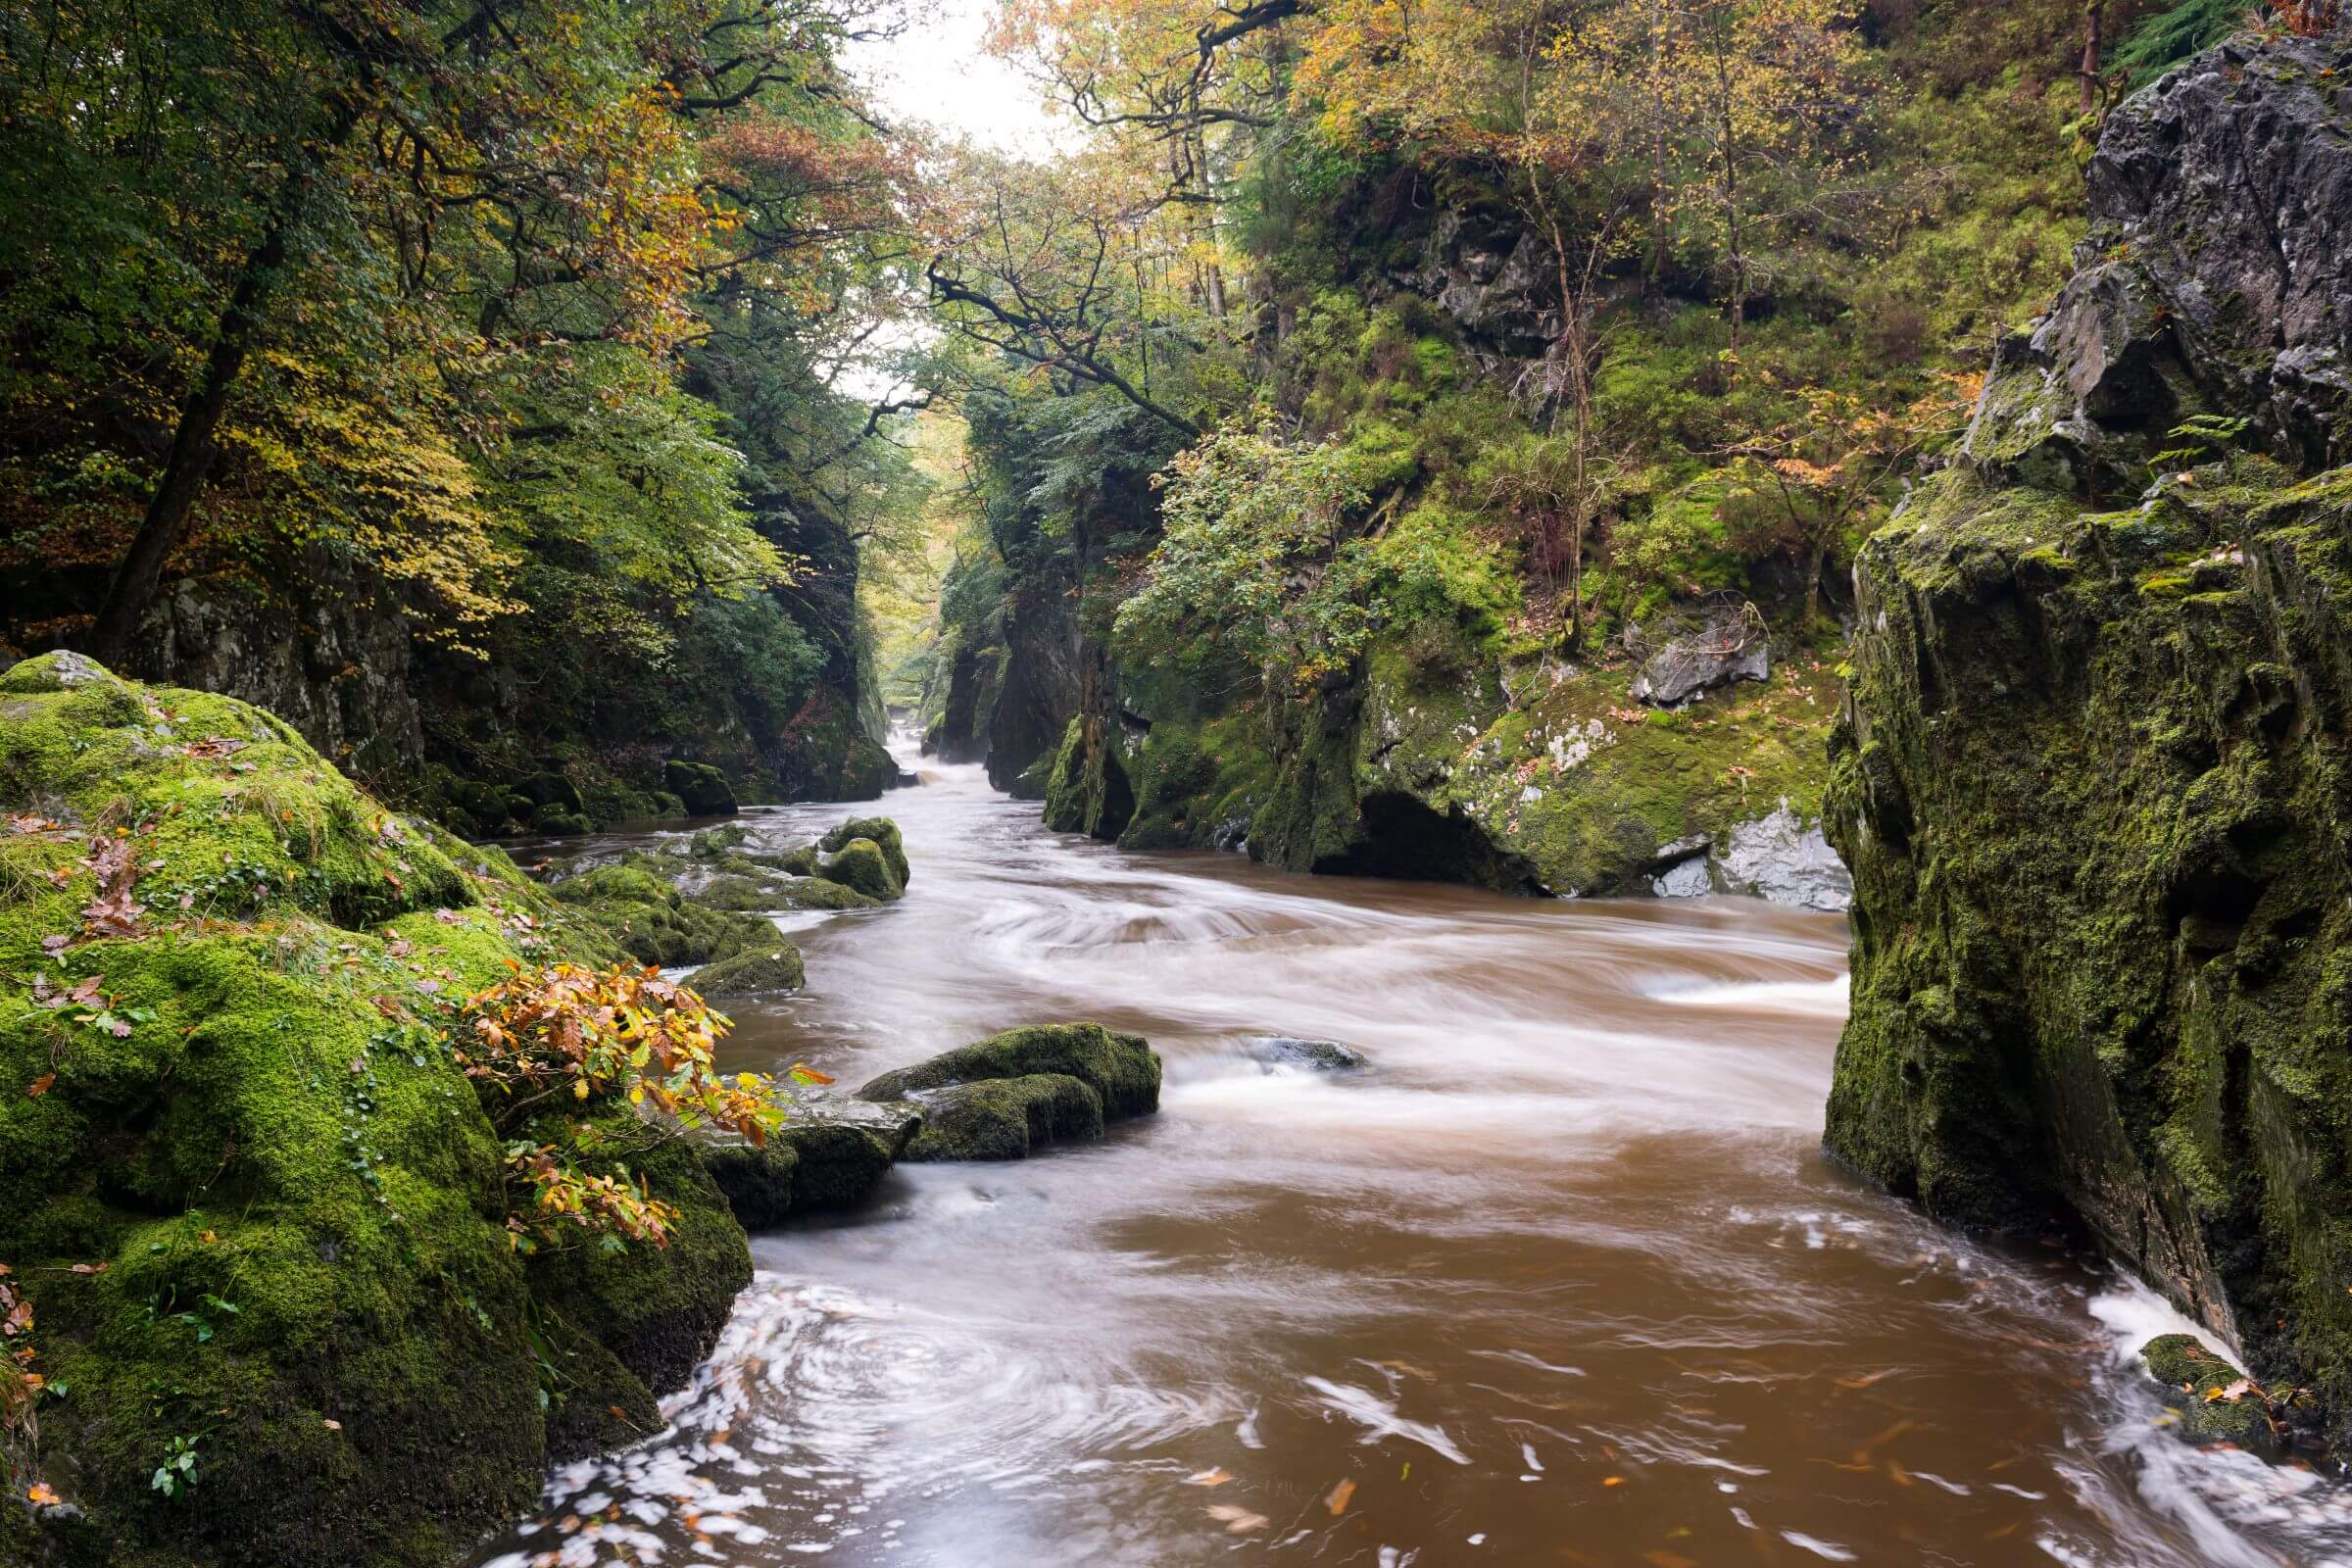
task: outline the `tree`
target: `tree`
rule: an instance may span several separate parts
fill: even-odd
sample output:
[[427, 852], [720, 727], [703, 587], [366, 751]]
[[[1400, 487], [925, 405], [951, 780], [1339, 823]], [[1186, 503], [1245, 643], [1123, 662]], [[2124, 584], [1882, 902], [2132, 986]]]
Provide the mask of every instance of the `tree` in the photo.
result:
[[1930, 444], [1957, 433], [1975, 403], [1982, 376], [1949, 376], [1905, 408], [1888, 413], [1863, 395], [1819, 385], [1791, 386], [1792, 412], [1777, 428], [1733, 450], [1751, 481], [1772, 490], [1788, 527], [1783, 540], [1798, 558], [1804, 582], [1803, 624], [1809, 630], [1819, 614], [1821, 577], [1831, 549], [1882, 495], [1887, 483]]

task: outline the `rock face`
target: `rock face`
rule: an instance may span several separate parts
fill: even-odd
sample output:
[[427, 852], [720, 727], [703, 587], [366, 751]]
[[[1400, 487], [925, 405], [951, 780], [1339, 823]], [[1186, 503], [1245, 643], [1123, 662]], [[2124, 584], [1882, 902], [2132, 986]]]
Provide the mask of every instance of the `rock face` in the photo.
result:
[[[2352, 332], [2341, 270], [2352, 251], [2346, 122], [2312, 82], [2328, 60], [2312, 45], [2285, 40], [2213, 52], [2119, 110], [2090, 172], [2092, 203], [2118, 252], [2098, 243], [2027, 352], [2003, 352], [1964, 461], [1939, 476], [1861, 553], [1854, 680], [1835, 747], [1829, 833], [1855, 874], [1852, 1013], [1839, 1048], [1827, 1122], [1828, 1146], [1865, 1173], [1955, 1221], [2016, 1227], [2069, 1211], [2276, 1385], [2316, 1388], [2338, 1439], [2352, 1432], [2352, 804], [2342, 767], [2352, 699], [2352, 470], [2307, 471], [2344, 455], [2345, 421], [2318, 391]], [[2194, 413], [2249, 419], [2243, 438], [2168, 456], [2144, 493], [2145, 454], [2182, 444], [2171, 429]], [[2301, 286], [2305, 264], [2325, 278], [2333, 311]]]

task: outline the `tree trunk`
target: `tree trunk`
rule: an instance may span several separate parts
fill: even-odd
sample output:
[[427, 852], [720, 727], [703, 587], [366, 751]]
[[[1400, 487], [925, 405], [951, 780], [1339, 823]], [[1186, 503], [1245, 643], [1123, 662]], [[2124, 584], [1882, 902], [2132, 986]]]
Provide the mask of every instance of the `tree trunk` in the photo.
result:
[[2097, 94], [2102, 53], [2102, 18], [2104, 0], [2090, 0], [2085, 9], [2085, 38], [2081, 67], [2081, 112], [2085, 116], [2092, 114], [2097, 106]]
[[246, 257], [222, 316], [201, 378], [182, 409], [162, 475], [136, 536], [116, 571], [88, 640], [92, 656], [112, 667], [123, 662], [218, 454], [216, 436], [262, 316], [262, 306], [286, 263], [290, 233], [302, 217], [312, 187], [326, 157], [348, 137], [358, 119], [357, 103], [340, 110], [326, 139], [301, 148], [266, 222], [263, 234]]
[[1825, 568], [1830, 530], [1826, 526], [1817, 529], [1808, 536], [1805, 552], [1805, 586], [1802, 627], [1804, 634], [1809, 636], [1820, 612], [1820, 590], [1822, 574]]

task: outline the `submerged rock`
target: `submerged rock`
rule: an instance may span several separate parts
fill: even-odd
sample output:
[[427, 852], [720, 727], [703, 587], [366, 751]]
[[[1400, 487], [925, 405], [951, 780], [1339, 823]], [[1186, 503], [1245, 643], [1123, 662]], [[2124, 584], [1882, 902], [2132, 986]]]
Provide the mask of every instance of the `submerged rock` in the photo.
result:
[[694, 990], [712, 1000], [799, 990], [805, 983], [804, 961], [798, 947], [779, 941], [771, 948], [741, 953], [711, 963], [696, 971], [689, 982]]
[[907, 1150], [907, 1159], [1018, 1159], [1048, 1141], [1099, 1137], [1105, 1122], [1156, 1110], [1162, 1064], [1144, 1039], [1086, 1023], [1019, 1028], [877, 1077], [858, 1092], [862, 1100], [888, 1102], [913, 1100], [922, 1109], [925, 1126]]
[[1244, 1041], [1244, 1051], [1269, 1070], [1284, 1067], [1298, 1067], [1320, 1071], [1349, 1071], [1369, 1066], [1368, 1058], [1356, 1050], [1334, 1041], [1275, 1036], [1260, 1036]]
[[2138, 1351], [2176, 1419], [2175, 1428], [2183, 1439], [2196, 1444], [2229, 1443], [2268, 1457], [2276, 1457], [2280, 1446], [2265, 1396], [2236, 1365], [2212, 1351], [2192, 1334], [2172, 1334], [2151, 1340]]

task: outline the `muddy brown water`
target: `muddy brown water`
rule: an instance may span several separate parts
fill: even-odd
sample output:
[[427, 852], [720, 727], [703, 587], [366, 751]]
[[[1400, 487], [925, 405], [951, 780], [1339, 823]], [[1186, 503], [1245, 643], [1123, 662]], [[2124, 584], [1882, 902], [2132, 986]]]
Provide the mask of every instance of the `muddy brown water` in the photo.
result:
[[[1022, 1164], [904, 1166], [858, 1215], [754, 1238], [759, 1272], [714, 1356], [641, 1447], [557, 1472], [541, 1513], [481, 1552], [480, 1564], [828, 1564], [956, 1568], [1286, 1562], [1426, 1568], [1457, 1564], [2253, 1564], [2352, 1562], [2352, 1507], [2331, 1479], [2175, 1445], [2128, 1366], [2130, 1346], [2180, 1324], [2153, 1298], [2076, 1255], [1956, 1237], [1839, 1172], [1818, 1145], [1844, 993], [1845, 921], [1742, 900], [1531, 902], [1451, 887], [1286, 876], [1228, 855], [1136, 855], [1051, 832], [966, 768], [927, 768], [925, 785], [890, 796], [914, 866], [906, 901], [870, 913], [779, 917], [808, 955], [806, 994], [737, 1010], [734, 1065], [811, 1064], [849, 1084], [1006, 1026], [1086, 1017], [1149, 1036], [1167, 1062], [1161, 1113]], [[1240, 1043], [1269, 1033], [1341, 1040], [1371, 1060], [1355, 1074], [1267, 1071]], [[851, 808], [751, 813], [761, 837], [800, 843]]]

